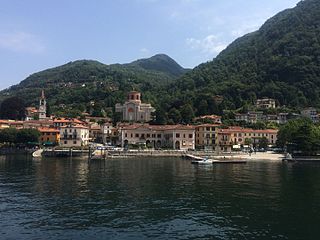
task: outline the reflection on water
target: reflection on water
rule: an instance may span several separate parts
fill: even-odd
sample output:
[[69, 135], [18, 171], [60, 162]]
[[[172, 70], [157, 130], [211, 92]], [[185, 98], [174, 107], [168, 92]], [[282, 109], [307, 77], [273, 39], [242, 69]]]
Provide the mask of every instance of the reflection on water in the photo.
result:
[[23, 156], [14, 156], [8, 157], [0, 156], [0, 211], [1, 215], [0, 230], [0, 239], [89, 239], [200, 239], [316, 239], [320, 232], [318, 225], [320, 218], [320, 165], [311, 164], [286, 164], [279, 162], [250, 162], [244, 165], [193, 166], [187, 161], [179, 159], [133, 159], [98, 161], [92, 161], [89, 165], [86, 160], [55, 159], [33, 160]]

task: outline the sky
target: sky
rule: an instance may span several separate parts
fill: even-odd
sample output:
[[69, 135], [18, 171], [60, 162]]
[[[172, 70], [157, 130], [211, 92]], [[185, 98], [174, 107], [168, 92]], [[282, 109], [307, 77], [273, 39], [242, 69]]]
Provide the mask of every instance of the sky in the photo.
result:
[[201, 63], [211, 60], [229, 44], [237, 38], [247, 33], [257, 30], [266, 20], [282, 10], [294, 7], [300, 0], [89, 0], [45, 0], [0, 0], [0, 90], [20, 82], [33, 73], [80, 59], [88, 59], [97, 60], [105, 64], [120, 63], [127, 63], [137, 59], [150, 57], [159, 53], [167, 54], [184, 67], [192, 68]]

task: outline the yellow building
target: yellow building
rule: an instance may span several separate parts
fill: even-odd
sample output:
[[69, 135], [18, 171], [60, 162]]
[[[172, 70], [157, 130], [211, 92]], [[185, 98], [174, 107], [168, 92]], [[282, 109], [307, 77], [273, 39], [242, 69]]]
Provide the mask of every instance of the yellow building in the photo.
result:
[[203, 124], [201, 125], [195, 126], [195, 131], [196, 148], [199, 149], [213, 150], [215, 149], [216, 141], [216, 129], [221, 125], [215, 124]]
[[47, 145], [59, 145], [60, 141], [60, 132], [59, 130], [54, 128], [49, 128], [41, 127], [37, 129], [40, 133], [41, 134], [39, 138], [39, 142], [42, 144]]

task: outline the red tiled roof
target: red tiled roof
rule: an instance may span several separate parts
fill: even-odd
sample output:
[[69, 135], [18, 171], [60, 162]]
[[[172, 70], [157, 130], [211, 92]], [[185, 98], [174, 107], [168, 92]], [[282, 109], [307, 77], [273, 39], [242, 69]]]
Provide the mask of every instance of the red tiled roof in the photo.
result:
[[221, 133], [227, 133], [225, 134], [232, 133], [266, 133], [275, 134], [279, 131], [275, 129], [273, 129], [257, 130], [253, 129], [237, 127], [231, 127], [227, 129], [219, 129], [218, 132]]
[[87, 129], [89, 128], [83, 125], [77, 124], [74, 125], [69, 126], [71, 125], [62, 126], [61, 128], [76, 128], [83, 129]]
[[38, 128], [38, 131], [41, 132], [51, 132], [57, 133], [61, 132], [57, 129], [53, 128], [47, 128], [42, 127]]
[[151, 130], [159, 130], [157, 131], [166, 130], [194, 130], [195, 128], [195, 126], [187, 125], [158, 125], [140, 124], [135, 124], [131, 125], [119, 126], [121, 128], [125, 130], [132, 130], [140, 128], [145, 128]]

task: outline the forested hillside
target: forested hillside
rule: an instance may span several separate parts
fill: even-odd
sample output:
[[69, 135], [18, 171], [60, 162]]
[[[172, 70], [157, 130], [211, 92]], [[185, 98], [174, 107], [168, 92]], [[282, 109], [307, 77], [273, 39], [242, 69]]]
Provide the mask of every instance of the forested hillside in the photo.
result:
[[31, 75], [19, 84], [0, 92], [0, 100], [12, 96], [18, 96], [26, 101], [26, 105], [37, 105], [41, 90], [44, 89], [50, 106], [50, 111], [55, 113], [76, 115], [84, 111], [100, 115], [101, 109], [110, 112], [115, 103], [124, 101], [128, 92], [134, 89], [142, 91], [144, 100], [146, 101], [157, 102], [153, 94], [171, 83], [178, 77], [188, 70], [184, 69], [168, 56], [161, 54], [148, 59], [139, 60], [129, 64], [120, 64], [106, 65], [96, 61], [86, 60], [71, 62], [61, 66], [36, 73]]
[[280, 105], [285, 105], [292, 108], [298, 108], [308, 106], [320, 107], [320, 0], [306, 0], [301, 2], [294, 8], [283, 11], [267, 21], [259, 30], [239, 38], [211, 62], [202, 64], [171, 85], [169, 94], [176, 96], [174, 101], [180, 99], [188, 99], [195, 112], [211, 112], [214, 108], [205, 110], [206, 106], [210, 106], [213, 96], [221, 94], [224, 98], [224, 108], [235, 109], [240, 107], [247, 103], [253, 103], [258, 97], [268, 97], [275, 98]]

